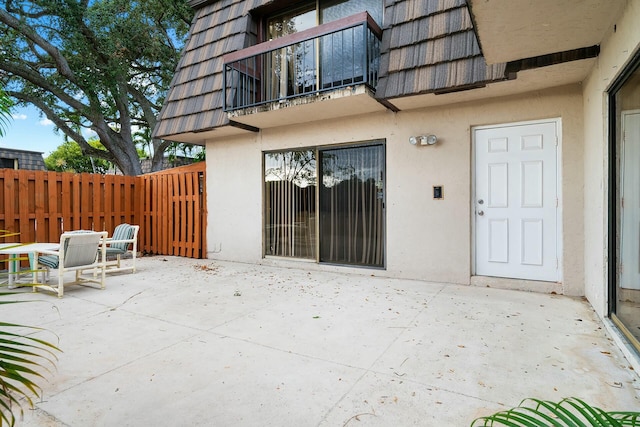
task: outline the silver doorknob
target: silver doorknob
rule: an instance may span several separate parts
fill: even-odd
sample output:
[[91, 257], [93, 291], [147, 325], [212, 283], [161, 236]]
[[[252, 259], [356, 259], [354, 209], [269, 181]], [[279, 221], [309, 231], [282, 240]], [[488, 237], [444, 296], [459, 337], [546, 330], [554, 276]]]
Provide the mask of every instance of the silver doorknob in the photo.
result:
[[480, 210], [482, 211], [478, 211], [478, 215], [480, 216], [483, 216], [484, 215], [484, 211]]

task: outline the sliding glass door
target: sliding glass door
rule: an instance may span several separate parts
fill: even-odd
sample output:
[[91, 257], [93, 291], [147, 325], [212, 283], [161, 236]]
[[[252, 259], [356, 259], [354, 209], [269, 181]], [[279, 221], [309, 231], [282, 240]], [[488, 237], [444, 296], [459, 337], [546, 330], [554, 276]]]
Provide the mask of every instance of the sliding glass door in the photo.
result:
[[610, 277], [611, 287], [610, 310], [612, 318], [640, 353], [640, 53], [634, 62], [615, 85], [610, 95], [611, 131], [612, 139], [611, 144], [612, 198], [610, 204], [610, 245], [612, 250], [610, 254], [612, 273]]
[[264, 255], [312, 259], [320, 262], [378, 267], [384, 267], [385, 257], [384, 175], [385, 171], [385, 147], [383, 142], [343, 146], [325, 149], [313, 149], [265, 153], [264, 158], [265, 199], [264, 230]]
[[315, 241], [316, 221], [316, 156], [315, 150], [301, 150], [284, 152], [266, 153], [264, 159], [264, 171], [265, 185], [264, 189], [265, 207], [265, 224], [264, 231], [265, 251], [266, 255], [312, 259], [316, 259], [316, 245]]
[[320, 186], [320, 262], [376, 266], [383, 267], [384, 258], [384, 150], [382, 145], [368, 145], [366, 146], [326, 150], [320, 151], [321, 172], [322, 180]]

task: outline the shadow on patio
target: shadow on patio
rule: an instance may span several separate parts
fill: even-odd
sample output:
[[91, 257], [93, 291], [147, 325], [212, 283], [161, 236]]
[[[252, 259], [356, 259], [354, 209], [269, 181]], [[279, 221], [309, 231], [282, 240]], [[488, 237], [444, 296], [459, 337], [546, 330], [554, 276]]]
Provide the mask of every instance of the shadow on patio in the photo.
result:
[[17, 426], [135, 426], [152, 425], [281, 426], [390, 426], [394, 425], [467, 426], [476, 417], [517, 405], [523, 397], [557, 400], [572, 395], [607, 410], [637, 410], [640, 406], [640, 382], [586, 301], [561, 296], [354, 275], [276, 268], [245, 264], [157, 256], [138, 259], [138, 273], [107, 276], [105, 291], [70, 286], [63, 299], [25, 289], [19, 299], [41, 301], [4, 307], [2, 321], [41, 326], [57, 334], [61, 350], [57, 371], [43, 384], [44, 396]]

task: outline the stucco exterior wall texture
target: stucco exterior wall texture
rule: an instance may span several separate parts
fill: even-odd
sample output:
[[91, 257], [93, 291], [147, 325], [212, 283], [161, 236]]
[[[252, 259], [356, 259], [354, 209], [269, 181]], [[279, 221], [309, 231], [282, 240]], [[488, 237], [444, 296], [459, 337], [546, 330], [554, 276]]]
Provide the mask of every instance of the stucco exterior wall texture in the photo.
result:
[[[561, 192], [563, 254], [561, 291], [568, 295], [584, 295], [584, 208], [582, 182], [584, 174], [583, 98], [581, 85], [573, 85], [513, 96], [427, 109], [380, 113], [349, 117], [339, 121], [310, 122], [301, 125], [261, 130], [258, 134], [207, 142], [207, 177], [209, 222], [207, 238], [210, 258], [255, 263], [300, 266], [300, 262], [262, 257], [262, 155], [265, 151], [386, 139], [386, 270], [378, 270], [321, 265], [305, 261], [304, 268], [345, 271], [439, 282], [470, 284], [472, 274], [472, 127], [545, 119], [561, 119]], [[408, 137], [429, 133], [437, 134], [439, 141], [435, 146], [411, 146]], [[432, 191], [434, 184], [444, 187], [444, 200], [434, 200]], [[530, 290], [536, 290], [533, 281]]]
[[594, 68], [585, 82], [583, 94], [584, 106], [584, 173], [584, 193], [587, 200], [584, 211], [585, 237], [585, 280], [584, 293], [598, 314], [602, 317], [607, 316], [607, 273], [608, 269], [607, 258], [607, 231], [608, 143], [608, 109], [607, 90], [633, 55], [640, 47], [640, 2], [632, 0], [627, 2], [623, 13], [601, 45], [601, 51]]

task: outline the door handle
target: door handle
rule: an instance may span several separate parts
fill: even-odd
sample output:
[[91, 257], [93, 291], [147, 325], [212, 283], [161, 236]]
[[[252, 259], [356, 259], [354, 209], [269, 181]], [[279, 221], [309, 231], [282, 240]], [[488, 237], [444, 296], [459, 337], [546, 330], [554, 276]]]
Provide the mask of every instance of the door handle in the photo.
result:
[[484, 214], [484, 211], [480, 210], [479, 212], [478, 210], [478, 215], [481, 216], [485, 215]]

